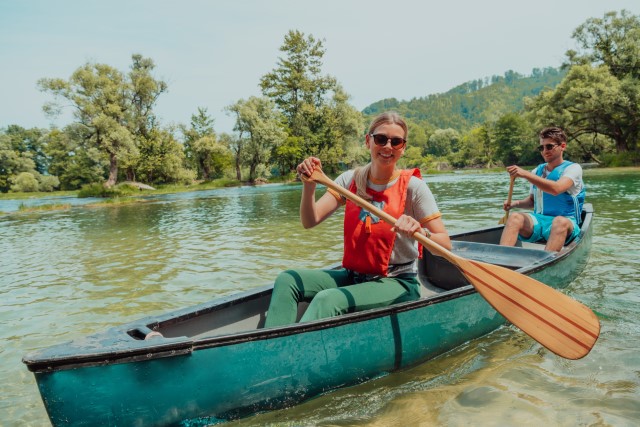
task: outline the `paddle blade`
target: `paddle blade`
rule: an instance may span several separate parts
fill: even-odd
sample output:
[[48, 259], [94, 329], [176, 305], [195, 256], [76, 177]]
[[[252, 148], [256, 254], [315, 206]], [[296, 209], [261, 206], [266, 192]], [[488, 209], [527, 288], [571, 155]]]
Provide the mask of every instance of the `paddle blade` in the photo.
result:
[[508, 216], [508, 212], [500, 219], [498, 224], [501, 225], [506, 223]]
[[509, 321], [555, 354], [568, 359], [579, 359], [587, 355], [598, 339], [600, 326], [597, 316], [587, 307], [557, 290], [550, 287], [532, 278], [506, 268], [471, 260], [461, 260], [464, 265], [461, 271], [478, 292], [500, 313]]

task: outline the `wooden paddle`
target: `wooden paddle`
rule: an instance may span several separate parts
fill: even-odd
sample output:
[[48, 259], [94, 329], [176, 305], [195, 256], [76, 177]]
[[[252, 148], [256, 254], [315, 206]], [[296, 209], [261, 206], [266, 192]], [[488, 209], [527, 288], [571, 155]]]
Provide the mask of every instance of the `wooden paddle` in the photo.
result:
[[[587, 355], [599, 337], [600, 325], [597, 317], [589, 308], [558, 291], [532, 278], [503, 267], [463, 258], [454, 254], [416, 231], [413, 237], [432, 253], [441, 256], [456, 266], [481, 295], [505, 318], [555, 354], [568, 359], [578, 359]], [[316, 168], [309, 178], [302, 176], [303, 181], [310, 179], [328, 187], [392, 225], [397, 221], [394, 217], [379, 209], [367, 201], [332, 181], [321, 170]]]
[[[511, 175], [510, 178], [510, 184], [509, 188], [507, 201], [509, 205], [511, 203], [514, 185], [515, 180], [515, 176]], [[500, 220], [498, 224], [505, 224], [508, 218], [510, 211], [511, 210], [507, 210], [504, 215]]]

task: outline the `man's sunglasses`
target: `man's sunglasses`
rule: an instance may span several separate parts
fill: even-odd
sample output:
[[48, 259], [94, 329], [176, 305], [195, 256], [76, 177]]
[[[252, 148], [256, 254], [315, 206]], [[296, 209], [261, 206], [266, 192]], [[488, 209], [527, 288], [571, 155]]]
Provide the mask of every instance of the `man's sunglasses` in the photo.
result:
[[390, 140], [391, 146], [395, 149], [399, 149], [403, 148], [407, 141], [403, 138], [397, 137], [390, 138], [386, 135], [382, 134], [371, 134], [375, 144], [382, 147], [386, 146]]
[[557, 143], [555, 144], [546, 144], [540, 145], [537, 147], [538, 151], [542, 152], [544, 150], [550, 151], [554, 149], [557, 146], [562, 145]]

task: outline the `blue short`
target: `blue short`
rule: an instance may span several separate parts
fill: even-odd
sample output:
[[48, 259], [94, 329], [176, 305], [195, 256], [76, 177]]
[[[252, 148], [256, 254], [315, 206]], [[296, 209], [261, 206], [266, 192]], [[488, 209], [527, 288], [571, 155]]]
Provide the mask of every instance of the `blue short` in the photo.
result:
[[[552, 223], [555, 217], [534, 213], [527, 213], [533, 221], [533, 231], [531, 237], [526, 238], [518, 234], [518, 240], [525, 242], [535, 243], [543, 240], [547, 242], [551, 231]], [[580, 229], [575, 219], [571, 217], [565, 217], [573, 223], [573, 231], [567, 238], [565, 241], [565, 246], [579, 235]]]

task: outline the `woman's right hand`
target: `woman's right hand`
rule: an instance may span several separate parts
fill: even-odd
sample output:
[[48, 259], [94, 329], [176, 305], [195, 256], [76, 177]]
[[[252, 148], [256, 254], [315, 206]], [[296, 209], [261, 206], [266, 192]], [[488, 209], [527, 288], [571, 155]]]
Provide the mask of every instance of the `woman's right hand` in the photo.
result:
[[296, 168], [297, 173], [300, 175], [305, 175], [310, 176], [314, 171], [317, 168], [321, 169], [321, 162], [319, 158], [313, 157], [308, 157], [301, 162]]

